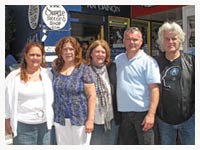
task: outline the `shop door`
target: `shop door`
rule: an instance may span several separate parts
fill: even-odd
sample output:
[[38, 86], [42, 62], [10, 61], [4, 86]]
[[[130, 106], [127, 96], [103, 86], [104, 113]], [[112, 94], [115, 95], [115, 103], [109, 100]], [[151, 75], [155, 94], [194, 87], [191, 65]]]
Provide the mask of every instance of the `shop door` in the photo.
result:
[[103, 16], [95, 15], [84, 14], [82, 13], [71, 12], [71, 16], [72, 20], [76, 20], [71, 22], [71, 28], [72, 28], [71, 32], [72, 36], [74, 36], [79, 39], [80, 42], [86, 41], [90, 44], [92, 42], [97, 39], [103, 39], [104, 37], [104, 22], [105, 18]]
[[71, 29], [72, 27], [71, 34], [72, 36], [76, 37], [79, 41], [83, 49], [83, 58], [85, 58], [86, 52], [87, 49], [90, 44], [94, 41], [98, 39], [104, 39], [104, 22], [105, 18], [103, 16], [95, 15], [90, 15], [81, 13], [71, 12], [71, 18], [74, 18], [71, 20], [76, 20], [71, 22]]
[[72, 29], [71, 33], [73, 37], [74, 36], [78, 39], [80, 43], [83, 42], [87, 41], [89, 44], [93, 42], [95, 40], [99, 39], [103, 39], [104, 37], [104, 29], [103, 25], [86, 24], [82, 23], [71, 23], [71, 27]]

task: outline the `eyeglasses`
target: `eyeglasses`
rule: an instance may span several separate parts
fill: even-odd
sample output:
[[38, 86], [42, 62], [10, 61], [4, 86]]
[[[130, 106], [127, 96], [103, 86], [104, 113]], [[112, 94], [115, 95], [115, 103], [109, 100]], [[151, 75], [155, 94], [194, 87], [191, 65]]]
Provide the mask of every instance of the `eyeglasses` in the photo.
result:
[[72, 51], [76, 50], [72, 47], [65, 47], [63, 48], [62, 49], [62, 50], [66, 50], [67, 52], [67, 50]]

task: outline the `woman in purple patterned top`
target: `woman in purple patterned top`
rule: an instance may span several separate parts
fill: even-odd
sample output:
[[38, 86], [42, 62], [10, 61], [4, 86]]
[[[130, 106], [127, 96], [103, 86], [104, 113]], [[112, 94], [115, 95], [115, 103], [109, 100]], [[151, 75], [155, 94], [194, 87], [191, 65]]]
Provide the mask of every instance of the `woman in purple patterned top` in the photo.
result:
[[55, 96], [53, 105], [55, 116], [54, 120], [55, 124], [55, 128], [57, 144], [66, 145], [89, 145], [91, 136], [91, 132], [93, 131], [94, 125], [95, 102], [96, 98], [95, 86], [94, 83], [90, 68], [83, 63], [82, 54], [82, 50], [77, 40], [72, 36], [62, 38], [57, 44], [56, 47], [56, 54], [58, 57], [54, 62], [53, 73], [54, 71], [54, 79], [53, 83], [54, 93]]

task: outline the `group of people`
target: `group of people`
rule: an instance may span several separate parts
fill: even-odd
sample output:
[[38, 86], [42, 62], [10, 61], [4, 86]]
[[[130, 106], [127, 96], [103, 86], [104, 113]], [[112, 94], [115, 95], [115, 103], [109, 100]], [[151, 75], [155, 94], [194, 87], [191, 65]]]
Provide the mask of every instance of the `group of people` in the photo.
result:
[[[123, 41], [126, 51], [116, 56], [114, 62], [110, 58], [110, 51], [109, 44], [104, 40], [96, 40], [89, 46], [84, 60], [82, 56], [82, 49], [77, 39], [71, 36], [65, 37], [58, 41], [55, 50], [57, 57], [53, 62], [51, 69], [45, 68], [44, 49], [40, 43], [32, 42], [26, 44], [23, 53], [20, 68], [13, 71], [6, 77], [5, 96], [5, 129], [7, 133], [13, 135], [13, 145], [44, 145], [51, 144], [54, 137], [57, 145], [138, 145], [151, 145], [156, 144], [169, 145], [177, 143], [177, 137], [181, 144], [187, 144], [191, 145], [195, 144], [195, 63], [194, 56], [183, 53], [184, 33], [180, 26], [174, 22], [166, 22], [159, 28], [157, 41], [162, 52], [159, 56], [155, 59], [145, 53], [141, 48], [143, 41], [142, 34], [139, 28], [133, 27], [127, 28], [124, 32]], [[155, 142], [158, 135], [159, 143]]]

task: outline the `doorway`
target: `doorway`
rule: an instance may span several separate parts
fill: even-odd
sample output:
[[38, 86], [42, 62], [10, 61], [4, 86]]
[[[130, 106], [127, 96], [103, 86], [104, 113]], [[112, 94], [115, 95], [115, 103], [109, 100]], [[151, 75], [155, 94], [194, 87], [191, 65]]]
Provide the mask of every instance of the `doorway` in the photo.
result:
[[71, 12], [71, 18], [76, 21], [72, 21], [71, 23], [71, 27], [72, 29], [71, 33], [73, 37], [74, 35], [80, 42], [87, 41], [90, 45], [94, 40], [99, 39], [103, 39], [104, 37], [104, 18], [103, 16], [95, 15], [91, 15], [74, 12]]

